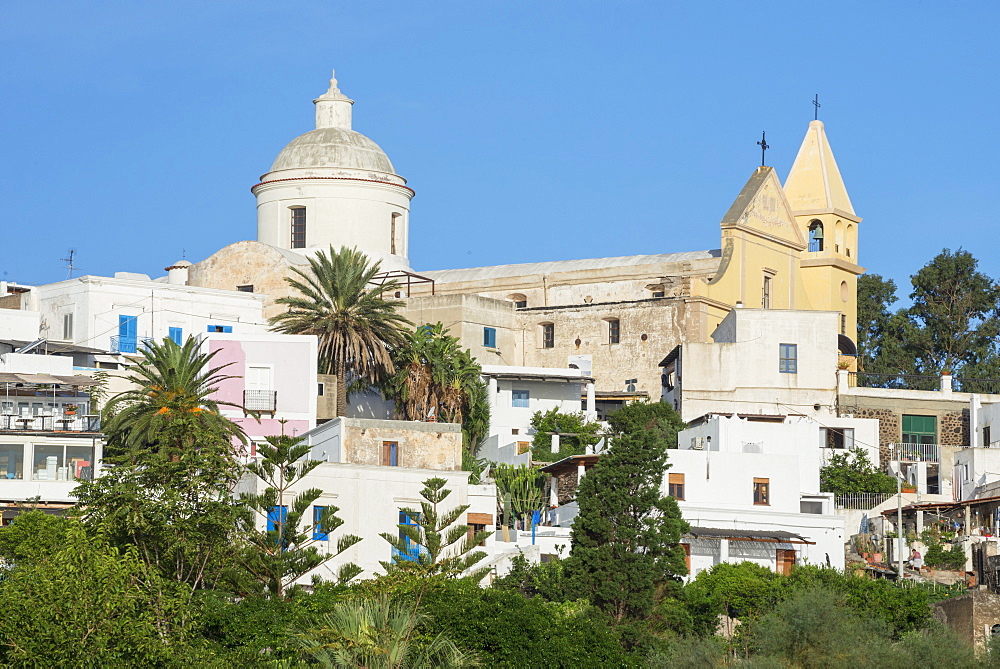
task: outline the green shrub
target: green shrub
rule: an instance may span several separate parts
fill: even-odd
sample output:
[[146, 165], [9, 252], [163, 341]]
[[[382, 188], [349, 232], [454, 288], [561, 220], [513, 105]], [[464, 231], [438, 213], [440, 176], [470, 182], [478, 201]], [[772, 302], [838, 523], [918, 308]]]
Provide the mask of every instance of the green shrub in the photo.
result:
[[961, 546], [956, 544], [947, 549], [941, 544], [934, 544], [929, 547], [926, 553], [924, 560], [928, 566], [937, 568], [957, 570], [964, 570], [966, 563], [966, 558], [965, 553]]

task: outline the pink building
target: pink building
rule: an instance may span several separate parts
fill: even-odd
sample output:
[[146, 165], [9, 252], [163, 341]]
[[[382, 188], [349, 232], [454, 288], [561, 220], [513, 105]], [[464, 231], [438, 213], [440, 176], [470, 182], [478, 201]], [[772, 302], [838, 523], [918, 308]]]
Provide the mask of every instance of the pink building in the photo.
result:
[[[203, 335], [209, 352], [218, 351], [212, 361], [214, 367], [229, 364], [222, 373], [236, 377], [222, 382], [213, 396], [215, 400], [230, 402], [259, 412], [259, 419], [243, 415], [243, 411], [222, 407], [222, 413], [242, 427], [253, 442], [263, 442], [265, 437], [279, 434], [300, 435], [316, 426], [317, 404], [317, 338], [310, 335], [287, 335], [268, 333], [210, 333]], [[250, 455], [257, 454], [254, 445]], [[283, 426], [281, 420], [287, 421]]]

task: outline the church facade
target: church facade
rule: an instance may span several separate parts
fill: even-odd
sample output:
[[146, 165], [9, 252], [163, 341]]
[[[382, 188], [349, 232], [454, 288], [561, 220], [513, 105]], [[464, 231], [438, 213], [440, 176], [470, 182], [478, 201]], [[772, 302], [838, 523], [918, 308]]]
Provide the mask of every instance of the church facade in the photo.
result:
[[307, 257], [321, 248], [353, 246], [382, 262], [382, 269], [405, 285], [397, 295], [407, 303], [403, 311], [415, 324], [442, 321], [483, 364], [537, 367], [577, 367], [596, 378], [598, 400], [619, 401], [636, 396], [660, 397], [660, 361], [682, 342], [706, 342], [732, 308], [825, 311], [835, 313], [841, 352], [851, 354], [856, 326], [857, 293], [859, 224], [821, 121], [812, 121], [784, 185], [771, 167], [756, 168], [721, 220], [719, 249], [421, 272], [412, 269], [408, 258], [410, 189], [375, 142], [351, 129], [352, 101], [342, 94], [334, 77], [327, 92], [316, 99], [316, 128], [294, 139], [280, 154], [252, 191], [257, 200], [257, 240], [234, 243], [189, 269], [190, 284], [267, 294], [266, 316], [283, 309], [273, 301], [289, 292], [283, 278], [294, 268], [308, 268]]

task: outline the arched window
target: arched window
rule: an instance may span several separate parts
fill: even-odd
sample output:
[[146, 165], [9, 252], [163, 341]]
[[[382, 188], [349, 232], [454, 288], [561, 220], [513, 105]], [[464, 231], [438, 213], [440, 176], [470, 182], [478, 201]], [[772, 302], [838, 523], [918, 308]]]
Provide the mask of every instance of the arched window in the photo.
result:
[[823, 251], [824, 233], [823, 223], [818, 220], [814, 220], [810, 222], [809, 231], [809, 245], [808, 250], [811, 252], [816, 252]]
[[850, 258], [852, 255], [852, 249], [856, 246], [854, 237], [855, 229], [852, 224], [848, 224], [846, 231], [845, 246], [846, 244], [846, 255]]
[[306, 207], [295, 207], [290, 209], [291, 215], [291, 248], [306, 248]]

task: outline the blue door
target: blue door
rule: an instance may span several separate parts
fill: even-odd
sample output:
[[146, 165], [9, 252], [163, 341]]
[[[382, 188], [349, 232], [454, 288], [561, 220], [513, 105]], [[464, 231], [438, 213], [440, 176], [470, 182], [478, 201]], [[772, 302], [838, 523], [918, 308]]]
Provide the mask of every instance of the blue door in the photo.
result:
[[133, 316], [119, 315], [118, 340], [118, 351], [122, 353], [137, 353], [137, 317]]

